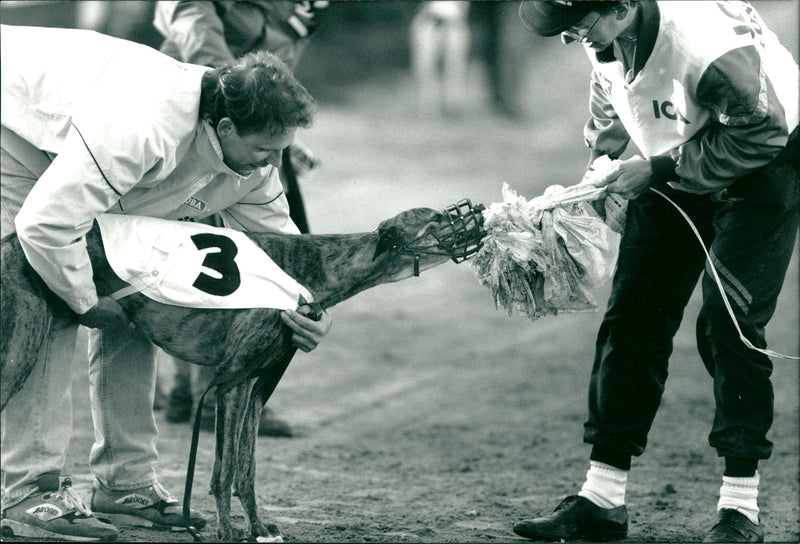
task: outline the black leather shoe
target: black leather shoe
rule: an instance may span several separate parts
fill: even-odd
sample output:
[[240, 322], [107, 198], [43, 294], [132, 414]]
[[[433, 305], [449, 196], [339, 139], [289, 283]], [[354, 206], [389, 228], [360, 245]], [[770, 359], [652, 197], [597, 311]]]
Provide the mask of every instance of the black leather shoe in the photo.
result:
[[514, 526], [513, 531], [520, 536], [533, 540], [556, 541], [583, 540], [599, 542], [625, 539], [627, 535], [627, 510], [624, 505], [610, 509], [601, 508], [585, 498], [577, 495], [566, 497], [550, 516], [521, 521]]
[[748, 542], [764, 542], [764, 530], [762, 526], [753, 523], [743, 514], [737, 510], [724, 508], [719, 511], [717, 522], [703, 541], [705, 543], [725, 543]]

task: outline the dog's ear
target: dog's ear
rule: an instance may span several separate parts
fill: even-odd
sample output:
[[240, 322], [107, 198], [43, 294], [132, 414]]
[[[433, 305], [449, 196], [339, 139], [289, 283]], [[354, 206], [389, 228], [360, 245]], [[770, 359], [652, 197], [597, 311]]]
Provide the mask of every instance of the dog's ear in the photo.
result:
[[401, 239], [400, 230], [397, 226], [384, 227], [382, 226], [378, 228], [378, 240], [373, 258], [374, 261], [377, 258], [383, 253], [397, 247]]

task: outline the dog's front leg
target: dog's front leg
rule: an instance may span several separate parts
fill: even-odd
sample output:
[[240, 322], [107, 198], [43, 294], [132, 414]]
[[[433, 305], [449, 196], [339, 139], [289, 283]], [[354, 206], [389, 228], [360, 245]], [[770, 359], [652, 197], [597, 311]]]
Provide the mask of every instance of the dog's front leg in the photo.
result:
[[215, 462], [212, 477], [211, 488], [214, 493], [217, 511], [217, 534], [220, 541], [229, 542], [234, 538], [234, 531], [230, 520], [231, 488], [236, 468], [235, 464], [237, 457], [238, 443], [245, 415], [249, 401], [249, 393], [251, 386], [251, 382], [246, 382], [235, 387], [217, 398]]
[[255, 454], [256, 441], [261, 413], [264, 403], [257, 392], [252, 392], [239, 443], [236, 478], [235, 485], [249, 525], [250, 536], [257, 538], [260, 542], [284, 542], [277, 525], [272, 524], [263, 524], [259, 518], [254, 486], [256, 461]]

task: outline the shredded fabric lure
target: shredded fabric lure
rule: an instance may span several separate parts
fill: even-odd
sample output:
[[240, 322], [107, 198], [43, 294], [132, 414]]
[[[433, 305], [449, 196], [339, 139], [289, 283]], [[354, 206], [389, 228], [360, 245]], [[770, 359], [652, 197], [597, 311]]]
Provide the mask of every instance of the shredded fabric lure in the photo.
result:
[[[503, 187], [503, 201], [492, 204], [483, 212], [487, 236], [472, 263], [479, 281], [490, 289], [497, 308], [505, 308], [510, 315], [522, 315], [534, 320], [544, 316], [568, 312], [597, 311], [593, 290], [611, 277], [616, 262], [620, 235], [608, 225], [624, 225], [624, 208], [617, 199], [606, 203], [605, 210], [614, 212], [605, 219], [614, 219], [607, 224], [589, 202], [605, 197], [605, 189], [593, 185], [594, 176], [568, 188], [557, 185], [549, 186], [542, 195], [529, 201], [517, 195], [506, 183]], [[599, 166], [610, 167], [610, 161]]]

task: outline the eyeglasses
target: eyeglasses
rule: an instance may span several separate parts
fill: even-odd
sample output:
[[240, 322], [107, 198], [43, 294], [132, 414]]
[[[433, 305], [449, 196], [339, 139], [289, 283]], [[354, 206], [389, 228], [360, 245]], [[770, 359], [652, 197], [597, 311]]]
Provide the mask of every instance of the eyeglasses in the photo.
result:
[[574, 26], [566, 30], [562, 31], [562, 38], [567, 37], [571, 39], [572, 41], [576, 41], [580, 43], [584, 43], [588, 41], [588, 37], [591, 32], [596, 25], [603, 16], [603, 14], [599, 12], [598, 16], [592, 24], [582, 35], [577, 32], [581, 29], [578, 29]]

